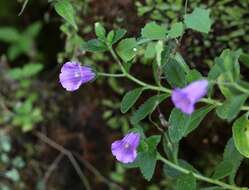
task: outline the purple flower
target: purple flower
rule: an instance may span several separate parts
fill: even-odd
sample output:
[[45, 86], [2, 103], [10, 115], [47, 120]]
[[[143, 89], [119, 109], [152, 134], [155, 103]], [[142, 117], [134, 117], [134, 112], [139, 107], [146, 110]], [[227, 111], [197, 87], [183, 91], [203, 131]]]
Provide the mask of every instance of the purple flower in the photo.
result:
[[72, 62], [67, 62], [62, 66], [60, 75], [59, 76], [61, 85], [68, 91], [74, 91], [78, 89], [81, 85], [90, 81], [94, 79], [96, 75], [93, 70], [89, 67], [85, 66], [81, 66], [80, 63], [75, 61], [70, 61]]
[[180, 109], [183, 112], [187, 114], [192, 114], [194, 110], [194, 106], [196, 102], [200, 100], [202, 97], [206, 95], [208, 87], [208, 81], [206, 80], [199, 80], [193, 82], [187, 86], [181, 89], [177, 88], [172, 92], [172, 100], [176, 108]]
[[134, 161], [136, 159], [137, 155], [137, 150], [136, 150], [139, 144], [140, 140], [140, 134], [138, 133], [130, 132], [132, 133], [128, 133], [122, 140], [118, 140], [112, 143], [111, 147], [112, 153], [116, 158], [119, 161], [123, 163], [130, 163]]

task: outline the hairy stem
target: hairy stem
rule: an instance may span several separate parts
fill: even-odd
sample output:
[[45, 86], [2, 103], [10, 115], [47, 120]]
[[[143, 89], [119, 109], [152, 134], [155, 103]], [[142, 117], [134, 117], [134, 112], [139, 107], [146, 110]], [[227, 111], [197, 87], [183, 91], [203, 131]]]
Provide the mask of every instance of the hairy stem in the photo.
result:
[[[119, 65], [124, 76], [124, 77], [128, 77], [127, 78], [141, 86], [145, 87], [145, 89], [149, 89], [151, 90], [163, 92], [169, 94], [173, 93], [171, 92], [173, 91], [169, 89], [162, 86], [157, 86], [146, 83], [133, 76], [127, 72], [118, 56], [116, 54], [112, 47], [109, 47], [110, 52], [112, 55], [114, 59]], [[219, 106], [223, 104], [221, 101], [215, 100], [208, 98], [203, 98], [199, 101], [212, 105], [217, 106]], [[249, 106], [243, 106], [242, 105], [241, 110], [245, 111], [249, 111]]]
[[236, 187], [237, 186], [227, 184], [218, 180], [212, 179], [188, 170], [178, 165], [177, 165], [166, 159], [160, 155], [158, 155], [158, 160], [162, 161], [165, 164], [171, 167], [184, 174], [187, 174], [192, 173], [195, 178], [201, 181], [208, 182], [208, 183], [217, 185], [225, 189], [230, 190], [248, 190], [248, 188], [244, 188]]

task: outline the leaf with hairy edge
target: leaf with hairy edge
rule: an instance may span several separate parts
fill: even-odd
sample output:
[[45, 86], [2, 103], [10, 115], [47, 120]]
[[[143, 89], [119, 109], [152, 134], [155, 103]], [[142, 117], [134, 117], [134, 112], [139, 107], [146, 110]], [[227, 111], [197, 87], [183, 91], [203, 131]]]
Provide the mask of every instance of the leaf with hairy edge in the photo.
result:
[[120, 108], [122, 113], [126, 113], [136, 102], [142, 93], [144, 89], [145, 88], [137, 88], [133, 90], [126, 93], [121, 102], [121, 106]]
[[133, 114], [131, 118], [131, 122], [132, 124], [136, 124], [140, 122], [139, 121], [143, 120], [145, 117], [152, 113], [158, 104], [159, 104], [169, 96], [168, 94], [164, 94], [162, 95], [156, 95], [152, 97], [145, 101], [145, 103], [140, 106], [137, 111]]

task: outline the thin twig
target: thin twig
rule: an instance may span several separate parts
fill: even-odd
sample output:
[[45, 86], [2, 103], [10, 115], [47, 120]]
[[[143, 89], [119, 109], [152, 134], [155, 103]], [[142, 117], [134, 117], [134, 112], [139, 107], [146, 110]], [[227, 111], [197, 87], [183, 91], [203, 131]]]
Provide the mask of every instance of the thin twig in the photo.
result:
[[123, 190], [123, 188], [119, 185], [113, 182], [101, 174], [91, 163], [84, 159], [82, 159], [81, 155], [77, 154], [79, 153], [73, 152], [73, 154], [77, 157], [80, 162], [82, 162], [86, 168], [90, 171], [101, 181], [109, 186], [113, 187], [114, 188], [119, 190]]
[[91, 190], [90, 184], [89, 183], [86, 177], [80, 168], [80, 167], [70, 151], [66, 149], [62, 146], [58, 144], [51, 139], [46, 136], [43, 134], [39, 132], [37, 132], [36, 135], [38, 138], [47, 144], [56, 149], [68, 157], [68, 158], [72, 164], [77, 173], [81, 179], [86, 189], [87, 190]]
[[65, 155], [61, 152], [56, 158], [50, 166], [45, 174], [43, 180], [45, 185], [46, 184], [47, 184], [48, 181], [52, 173], [57, 167], [59, 163], [62, 159], [64, 156]]

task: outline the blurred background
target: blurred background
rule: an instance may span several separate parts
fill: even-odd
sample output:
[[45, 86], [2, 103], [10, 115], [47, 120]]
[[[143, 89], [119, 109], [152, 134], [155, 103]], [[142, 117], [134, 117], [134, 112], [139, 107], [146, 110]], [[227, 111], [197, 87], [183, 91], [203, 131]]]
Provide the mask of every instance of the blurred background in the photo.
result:
[[[166, 25], [181, 19], [184, 12], [184, 0], [71, 0], [76, 12], [76, 20], [79, 30], [77, 34], [58, 16], [53, 7], [53, 2], [44, 0], [0, 0], [0, 149], [0, 190], [85, 190], [88, 183], [93, 190], [118, 189], [151, 190], [174, 189], [174, 180], [162, 164], [158, 164], [154, 178], [151, 182], [145, 181], [139, 171], [135, 169], [129, 170], [115, 161], [111, 154], [110, 147], [112, 141], [122, 137], [131, 127], [129, 121], [130, 113], [123, 115], [119, 110], [121, 98], [125, 92], [134, 88], [134, 84], [124, 79], [120, 80], [101, 78], [81, 87], [78, 91], [71, 93], [65, 91], [60, 85], [58, 80], [61, 64], [73, 57], [77, 57], [83, 64], [92, 66], [101, 71], [114, 72], [119, 68], [108, 53], [85, 53], [80, 50], [80, 46], [84, 41], [95, 37], [93, 28], [95, 22], [102, 22], [108, 30], [115, 28], [125, 28], [128, 32], [127, 36], [139, 36], [141, 28], [148, 22], [153, 20]], [[188, 64], [206, 76], [209, 68], [213, 63], [214, 58], [219, 55], [224, 48], [241, 49], [245, 52], [249, 52], [249, 0], [189, 0], [188, 11], [192, 11], [195, 6], [210, 8], [213, 21], [212, 32], [206, 35], [189, 31], [184, 35], [179, 50]], [[212, 170], [222, 158], [222, 154], [225, 145], [231, 135], [231, 124], [221, 121], [211, 112], [198, 129], [181, 142], [180, 157], [188, 161], [200, 171], [210, 176]], [[152, 62], [150, 55], [143, 57], [145, 49], [140, 51], [132, 72], [152, 84], [153, 80], [150, 67]], [[240, 168], [236, 180], [239, 185], [249, 186], [248, 171], [249, 162], [245, 159]], [[171, 102], [167, 101], [161, 108], [167, 119], [172, 107]], [[249, 79], [246, 69], [247, 65], [242, 65], [242, 73]], [[152, 124], [145, 120], [141, 125], [146, 129]], [[158, 130], [148, 129], [147, 134], [157, 134]], [[151, 94], [146, 94], [139, 100], [140, 104]]]

